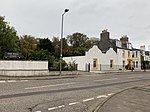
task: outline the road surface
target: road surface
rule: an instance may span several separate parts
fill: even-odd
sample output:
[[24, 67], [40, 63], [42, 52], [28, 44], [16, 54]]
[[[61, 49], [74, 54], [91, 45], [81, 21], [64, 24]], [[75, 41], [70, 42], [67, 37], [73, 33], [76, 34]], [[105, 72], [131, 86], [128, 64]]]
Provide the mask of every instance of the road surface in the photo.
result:
[[49, 80], [7, 80], [9, 81], [1, 80], [0, 83], [0, 112], [89, 112], [93, 110], [98, 104], [108, 97], [117, 92], [123, 89], [135, 86], [142, 85], [150, 84], [150, 72], [134, 72], [130, 73], [117, 73], [101, 74], [85, 75], [79, 75], [78, 77], [74, 78], [53, 79], [53, 80], [47, 79]]

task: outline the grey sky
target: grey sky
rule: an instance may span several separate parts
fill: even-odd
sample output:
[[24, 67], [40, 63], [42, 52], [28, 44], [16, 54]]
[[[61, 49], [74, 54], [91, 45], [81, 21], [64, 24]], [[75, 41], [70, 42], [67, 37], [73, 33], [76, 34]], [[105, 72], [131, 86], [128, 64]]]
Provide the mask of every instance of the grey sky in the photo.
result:
[[6, 21], [10, 22], [11, 25], [14, 26], [18, 33], [18, 35], [22, 35], [26, 34], [35, 36], [36, 37], [48, 37], [50, 38], [54, 36], [60, 36], [60, 32], [61, 16], [65, 8], [69, 8], [70, 10], [65, 16], [64, 26], [65, 24], [64, 32], [64, 36], [77, 32], [83, 33], [90, 37], [99, 37], [99, 34], [102, 29], [108, 29], [111, 34], [111, 38], [119, 39], [123, 35], [129, 35], [130, 40], [133, 44], [133, 46], [139, 48], [140, 45], [150, 45], [150, 41], [149, 37], [150, 33], [150, 1], [148, 0], [0, 0], [0, 14], [6, 18]]

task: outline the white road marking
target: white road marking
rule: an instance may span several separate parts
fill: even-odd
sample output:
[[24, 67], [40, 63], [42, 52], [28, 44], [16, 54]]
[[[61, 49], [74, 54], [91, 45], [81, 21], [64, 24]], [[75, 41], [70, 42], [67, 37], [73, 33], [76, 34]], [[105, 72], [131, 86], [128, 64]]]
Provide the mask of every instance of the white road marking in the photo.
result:
[[57, 109], [59, 107], [51, 107], [53, 108], [48, 108], [49, 111]]
[[109, 96], [113, 95], [115, 93], [109, 93], [111, 94], [106, 94]]
[[0, 83], [5, 83], [7, 81], [0, 81]]
[[6, 82], [18, 82], [15, 80], [9, 80]]
[[74, 103], [69, 103], [69, 106], [74, 105], [80, 103], [78, 102], [72, 102]]
[[95, 99], [93, 98], [89, 98], [84, 100], [83, 101], [83, 102], [87, 102]]
[[[48, 107], [48, 111], [56, 110], [57, 109], [64, 108], [66, 106], [64, 105], [59, 105], [61, 106], [57, 106], [49, 108]], [[100, 98], [106, 98], [114, 94], [115, 93], [110, 93], [106, 95], [101, 95], [96, 97], [97, 99]], [[89, 99], [82, 100], [83, 102], [87, 102], [93, 100], [95, 100], [95, 98], [87, 98]], [[81, 101], [81, 100], [78, 102], [74, 102], [67, 104], [70, 106], [80, 103]], [[34, 111], [37, 112], [43, 112], [41, 111]], [[66, 82], [65, 84], [67, 84]]]
[[27, 82], [29, 80], [3, 80], [1, 81], [0, 82], [1, 83], [7, 83], [20, 82]]
[[63, 108], [66, 107], [64, 106], [66, 105], [61, 105], [57, 107], [48, 108], [49, 111], [54, 110], [60, 108], [58, 109]]
[[128, 78], [132, 78], [130, 79], [135, 78], [137, 77], [135, 77], [126, 77]]
[[95, 80], [95, 82], [104, 81], [115, 80], [119, 78], [110, 78], [112, 79], [107, 79]]
[[20, 80], [20, 82], [27, 82], [29, 80]]
[[96, 97], [99, 99], [100, 98], [107, 98], [109, 96], [105, 95], [101, 95]]
[[142, 78], [144, 76], [136, 76], [132, 77], [126, 77], [128, 78], [132, 78], [130, 79], [135, 78]]
[[37, 89], [41, 88], [54, 87], [58, 86], [71, 85], [76, 83], [62, 83], [64, 84], [60, 84], [50, 85], [40, 86], [32, 87], [24, 88], [27, 89]]
[[62, 106], [58, 106], [58, 108], [64, 108], [66, 106], [64, 105], [60, 105]]

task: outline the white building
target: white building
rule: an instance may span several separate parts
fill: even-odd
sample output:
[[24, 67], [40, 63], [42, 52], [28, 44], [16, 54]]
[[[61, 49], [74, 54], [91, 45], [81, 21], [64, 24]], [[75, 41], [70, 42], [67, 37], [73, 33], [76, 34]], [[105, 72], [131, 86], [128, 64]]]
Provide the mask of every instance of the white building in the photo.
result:
[[108, 30], [104, 30], [101, 34], [101, 38], [99, 42], [98, 46], [95, 45], [85, 53], [85, 56], [80, 56], [64, 57], [63, 59], [68, 63], [74, 62], [78, 65], [77, 68], [78, 70], [87, 71], [94, 71], [111, 70], [125, 70], [125, 66], [128, 65], [128, 68], [134, 67], [136, 69], [141, 69], [141, 59], [140, 50], [136, 49], [133, 49], [131, 43], [128, 42], [128, 37], [122, 37], [120, 40], [112, 39], [109, 38], [109, 32], [106, 31]]
[[148, 51], [150, 52], [150, 44], [148, 47]]
[[145, 46], [144, 44], [144, 46], [140, 46], [141, 51], [141, 55], [143, 59], [141, 60], [144, 61], [149, 61], [150, 63], [150, 46], [148, 46], [148, 51], [146, 51]]
[[145, 51], [145, 54], [144, 61], [149, 61], [150, 63], [150, 51]]

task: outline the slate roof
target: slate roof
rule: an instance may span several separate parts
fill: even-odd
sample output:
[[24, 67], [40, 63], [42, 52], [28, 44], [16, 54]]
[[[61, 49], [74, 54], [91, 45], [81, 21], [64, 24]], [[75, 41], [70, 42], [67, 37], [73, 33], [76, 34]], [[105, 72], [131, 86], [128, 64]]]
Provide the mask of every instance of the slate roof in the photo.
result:
[[116, 44], [116, 42], [119, 40], [115, 39], [110, 39], [109, 36], [109, 32], [106, 31], [108, 30], [105, 30], [101, 32], [103, 33], [100, 34], [100, 40], [98, 44], [98, 48], [103, 52], [101, 53], [106, 53], [110, 48], [114, 48], [113, 49], [117, 54], [117, 49], [121, 49], [133, 51], [140, 51], [142, 50], [138, 49], [132, 47], [130, 50], [127, 46], [127, 44], [130, 45], [128, 44], [132, 44], [128, 42], [128, 37], [122, 37], [121, 41], [120, 39], [121, 43], [121, 47], [118, 47]]
[[117, 54], [117, 46], [113, 43], [109, 40], [111, 39], [107, 40], [100, 40], [98, 44], [98, 48], [103, 52], [101, 53], [106, 53], [110, 48], [114, 48], [113, 49]]
[[115, 41], [117, 40], [113, 39], [109, 39], [107, 40], [100, 40], [98, 44], [98, 48], [103, 52], [101, 53], [106, 53], [110, 48], [114, 48], [113, 49], [117, 54], [117, 49], [123, 49], [133, 51], [142, 51], [139, 49], [134, 48], [130, 49], [122, 47], [120, 47], [116, 46]]

